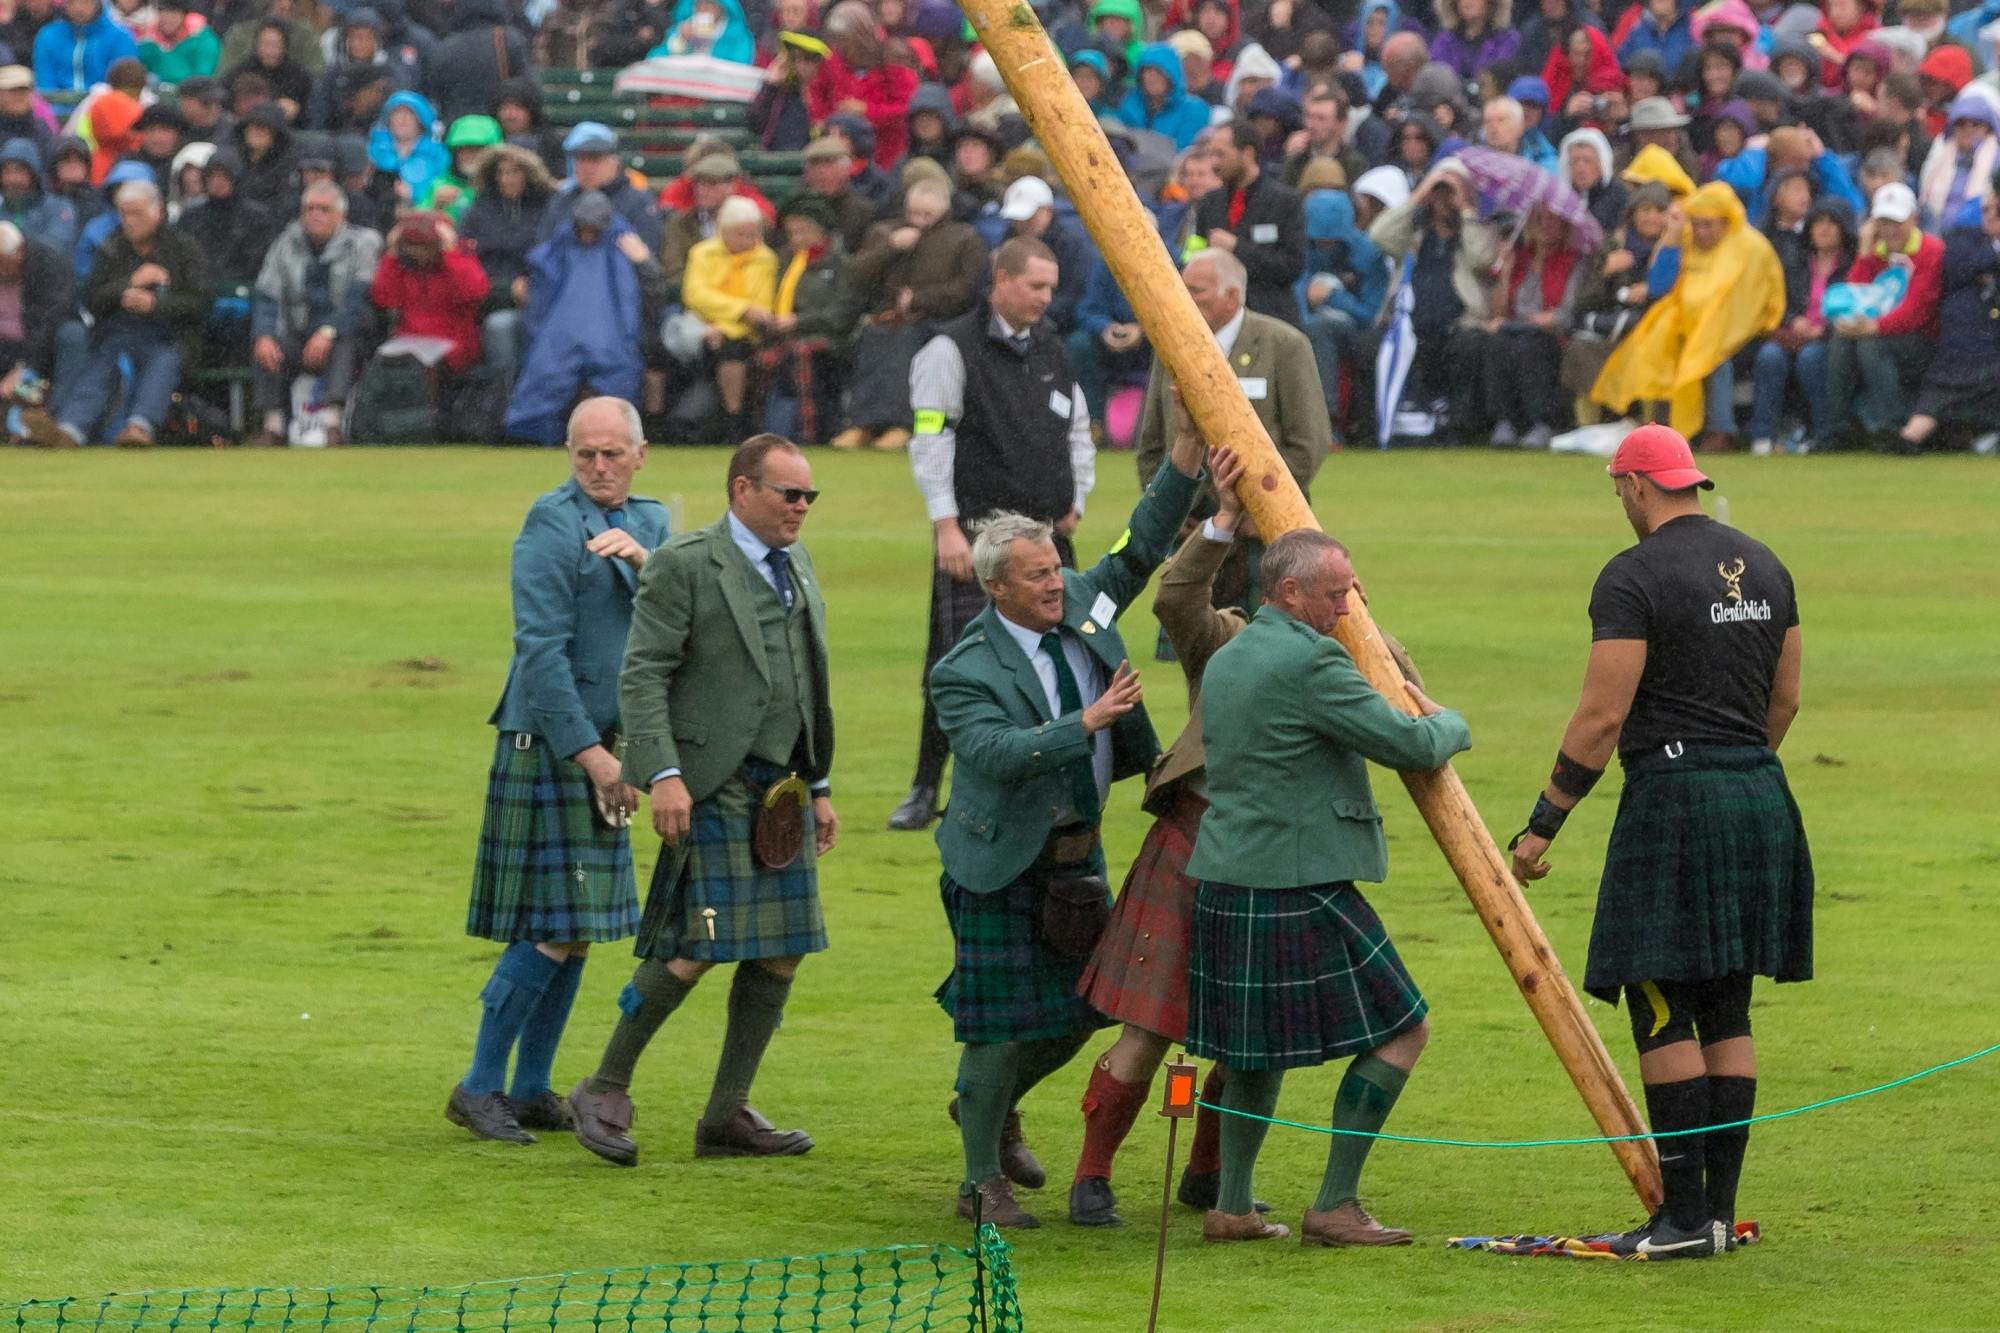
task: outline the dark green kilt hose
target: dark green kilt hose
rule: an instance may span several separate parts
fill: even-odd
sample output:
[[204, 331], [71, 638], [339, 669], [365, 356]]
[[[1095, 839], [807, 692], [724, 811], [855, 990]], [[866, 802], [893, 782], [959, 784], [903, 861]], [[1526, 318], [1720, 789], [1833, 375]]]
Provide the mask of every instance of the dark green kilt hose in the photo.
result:
[[[1038, 1040], [1091, 1031], [1109, 1022], [1078, 995], [1078, 984], [1087, 959], [1062, 957], [1042, 942], [1038, 907], [1045, 881], [1055, 872], [1038, 865], [998, 891], [978, 895], [959, 885], [947, 874], [940, 876], [941, 897], [954, 939], [954, 969], [934, 993], [939, 1004], [952, 1018], [957, 1043], [987, 1043]], [[1063, 868], [1063, 874], [1102, 874], [1102, 850], [1088, 866]]]
[[1651, 981], [1700, 981], [1747, 974], [1788, 982], [1812, 978], [1814, 869], [1801, 817], [1775, 753], [1768, 748], [1685, 745], [1673, 758], [1663, 749], [1625, 765], [1625, 781], [1606, 856], [1586, 965], [1585, 990], [1615, 1004], [1624, 985]]
[[711, 796], [694, 804], [689, 832], [678, 848], [663, 847], [653, 874], [635, 948], [637, 956], [717, 963], [797, 956], [825, 950], [827, 942], [817, 885], [815, 848], [810, 802], [805, 810], [806, 832], [799, 856], [788, 866], [774, 871], [759, 864], [752, 851], [751, 814], [766, 790], [788, 773], [784, 768], [751, 758]]
[[504, 942], [527, 941], [553, 943], [614, 941], [632, 935], [640, 922], [628, 831], [608, 827], [595, 815], [593, 788], [583, 769], [553, 752], [546, 741], [525, 733], [503, 732], [496, 738], [466, 926], [468, 935]]
[[1235, 1070], [1308, 1068], [1377, 1048], [1423, 1021], [1429, 1006], [1395, 950], [1379, 917], [1350, 881], [1295, 889], [1250, 889], [1204, 881], [1197, 892], [1192, 929], [1187, 1050]]

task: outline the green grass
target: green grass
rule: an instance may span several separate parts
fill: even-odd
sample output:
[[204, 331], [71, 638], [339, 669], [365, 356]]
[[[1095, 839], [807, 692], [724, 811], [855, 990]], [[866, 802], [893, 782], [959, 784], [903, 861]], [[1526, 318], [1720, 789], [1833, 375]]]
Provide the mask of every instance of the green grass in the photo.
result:
[[[0, 809], [0, 1053], [0, 1297], [173, 1286], [451, 1281], [645, 1262], [772, 1255], [957, 1237], [950, 1027], [928, 998], [949, 957], [930, 839], [881, 830], [910, 773], [927, 581], [925, 523], [902, 459], [814, 455], [825, 497], [806, 531], [830, 598], [844, 839], [821, 873], [833, 950], [808, 964], [754, 1100], [819, 1139], [810, 1157], [771, 1163], [694, 1163], [688, 1149], [720, 1037], [721, 991], [705, 987], [654, 1045], [635, 1088], [644, 1165], [621, 1173], [557, 1138], [528, 1151], [475, 1142], [440, 1118], [446, 1091], [463, 1070], [493, 947], [459, 933], [492, 735], [484, 724], [508, 662], [507, 551], [528, 501], [563, 477], [553, 453], [445, 451], [0, 455], [0, 712], [9, 751]], [[1778, 1109], [1881, 1081], [1996, 1040], [1996, 732], [2000, 622], [1991, 541], [2000, 474], [1986, 461], [1826, 458], [1721, 462], [1732, 518], [1785, 556], [1801, 587], [1807, 649], [1805, 709], [1786, 749], [1820, 868], [1818, 981], [1758, 992], [1763, 1109]], [[1450, 1233], [1628, 1225], [1635, 1206], [1607, 1150], [1377, 1149], [1365, 1185], [1377, 1212], [1424, 1242], [1391, 1254], [1202, 1247], [1192, 1213], [1172, 1218], [1164, 1326], [1215, 1331], [1377, 1327], [1991, 1327], [2000, 1316], [2000, 1059], [1755, 1134], [1743, 1194], [1769, 1241], [1718, 1264], [1653, 1269], [1446, 1253]], [[1316, 487], [1325, 523], [1353, 545], [1378, 618], [1411, 646], [1437, 697], [1466, 711], [1476, 739], [1459, 770], [1501, 839], [1525, 819], [1582, 675], [1587, 590], [1603, 560], [1631, 540], [1597, 463], [1542, 457], [1361, 452], [1333, 458]], [[1435, 1037], [1391, 1129], [1481, 1138], [1590, 1133], [1589, 1122], [1396, 781], [1377, 774], [1392, 847], [1391, 883], [1372, 893], [1434, 1005]], [[1165, 1132], [1146, 1116], [1120, 1162], [1128, 1228], [1108, 1235], [1069, 1229], [1059, 1187], [1034, 1198], [1050, 1225], [1016, 1240], [1025, 1304], [1035, 1330], [1143, 1327]], [[1612, 791], [1573, 818], [1534, 904], [1569, 970], [1580, 975]], [[608, 1029], [630, 958], [605, 946], [587, 976], [557, 1080], [585, 1073]], [[706, 523], [720, 511], [720, 452], [656, 451], [640, 487]], [[1081, 1063], [1029, 1099], [1028, 1131], [1060, 1187], [1078, 1147]], [[1317, 1184], [1323, 1139], [1274, 1131], [1258, 1186], [1293, 1223]], [[1093, 554], [1114, 538], [1136, 491], [1128, 459], [1109, 455], [1079, 544]], [[1155, 723], [1168, 738], [1184, 716], [1177, 668], [1143, 661]], [[1280, 1114], [1323, 1120], [1337, 1070], [1293, 1077]], [[1118, 874], [1144, 831], [1128, 784], [1109, 833]], [[1635, 1080], [1622, 1014], [1592, 1007], [1610, 1046]], [[1127, 640], [1152, 642], [1143, 604]]]

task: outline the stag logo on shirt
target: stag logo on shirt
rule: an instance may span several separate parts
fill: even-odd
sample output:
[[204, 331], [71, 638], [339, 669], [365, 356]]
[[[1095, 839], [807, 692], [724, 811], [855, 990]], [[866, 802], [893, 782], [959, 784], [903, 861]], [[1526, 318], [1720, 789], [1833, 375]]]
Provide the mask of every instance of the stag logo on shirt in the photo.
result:
[[1719, 563], [1717, 569], [1726, 586], [1726, 595], [1733, 602], [1741, 603], [1745, 600], [1739, 584], [1746, 569], [1746, 562], [1739, 556], [1733, 564]]
[[1746, 562], [1740, 557], [1731, 562], [1718, 563], [1717, 570], [1724, 583], [1726, 600], [1719, 600], [1711, 604], [1711, 622], [1717, 624], [1753, 621], [1767, 621], [1772, 618], [1768, 601], [1746, 599], [1741, 587], [1741, 581], [1746, 570]]

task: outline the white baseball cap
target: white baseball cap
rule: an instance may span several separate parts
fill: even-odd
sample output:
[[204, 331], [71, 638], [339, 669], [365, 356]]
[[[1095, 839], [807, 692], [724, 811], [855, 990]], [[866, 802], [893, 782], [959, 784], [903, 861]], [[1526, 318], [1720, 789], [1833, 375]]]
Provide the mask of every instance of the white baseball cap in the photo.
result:
[[1042, 208], [1054, 206], [1054, 196], [1050, 186], [1036, 176], [1025, 176], [1015, 181], [1007, 190], [999, 212], [1001, 217], [1010, 222], [1026, 221]]
[[1870, 218], [1900, 223], [1910, 221], [1917, 215], [1918, 203], [1914, 192], [1906, 185], [1900, 182], [1891, 182], [1878, 188], [1874, 194], [1870, 211]]

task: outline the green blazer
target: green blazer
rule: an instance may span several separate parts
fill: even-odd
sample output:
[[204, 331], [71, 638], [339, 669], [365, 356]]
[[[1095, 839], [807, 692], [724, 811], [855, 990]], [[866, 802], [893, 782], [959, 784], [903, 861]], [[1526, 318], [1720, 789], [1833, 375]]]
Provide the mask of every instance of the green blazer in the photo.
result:
[[[1054, 815], [1067, 799], [1067, 765], [1088, 760], [1091, 752], [1079, 711], [1051, 718], [1039, 676], [989, 604], [930, 674], [931, 697], [955, 759], [949, 804], [936, 835], [946, 875], [975, 894], [997, 891], [1019, 878], [1035, 861], [1054, 826]], [[1200, 483], [1170, 465], [1159, 469], [1135, 508], [1126, 534], [1088, 572], [1065, 571], [1064, 623], [1078, 634], [1109, 676], [1129, 654], [1115, 623], [1168, 555]], [[1113, 781], [1147, 771], [1159, 753], [1158, 741], [1142, 703], [1111, 726]], [[1102, 619], [1092, 613], [1102, 597], [1116, 609]]]
[[1395, 708], [1370, 686], [1343, 646], [1275, 607], [1263, 605], [1244, 629], [1209, 658], [1201, 689], [1208, 800], [1187, 874], [1196, 878], [1249, 888], [1297, 888], [1348, 880], [1378, 882], [1387, 876], [1386, 846], [1364, 759], [1401, 771], [1431, 771], [1471, 744], [1467, 723], [1454, 710], [1414, 719]]
[[[704, 529], [675, 536], [653, 552], [640, 576], [619, 686], [620, 719], [625, 738], [624, 777], [642, 790], [661, 770], [678, 767], [694, 801], [706, 799], [745, 762], [770, 698], [770, 672], [757, 619], [756, 602], [763, 579], [731, 537], [726, 517]], [[794, 584], [805, 601], [814, 651], [814, 771], [803, 775], [811, 782], [824, 781], [830, 769], [834, 737], [828, 694], [824, 602], [805, 546], [789, 547]]]

